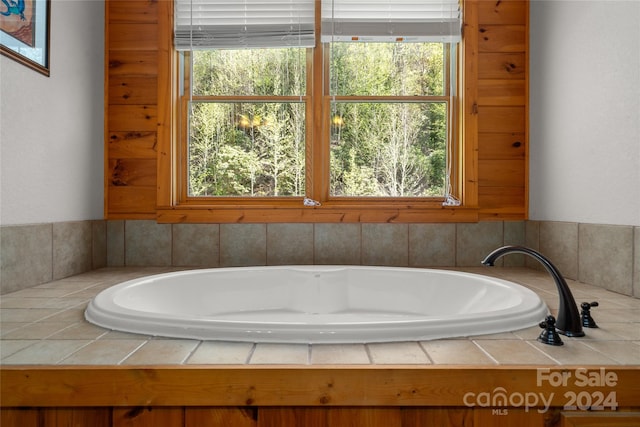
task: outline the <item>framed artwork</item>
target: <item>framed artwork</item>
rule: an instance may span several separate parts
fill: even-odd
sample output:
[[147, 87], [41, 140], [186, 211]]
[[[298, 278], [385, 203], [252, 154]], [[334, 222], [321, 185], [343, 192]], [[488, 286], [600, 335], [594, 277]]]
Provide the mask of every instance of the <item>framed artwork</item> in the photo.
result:
[[50, 0], [0, 0], [0, 52], [5, 55], [49, 77], [49, 42], [50, 10]]

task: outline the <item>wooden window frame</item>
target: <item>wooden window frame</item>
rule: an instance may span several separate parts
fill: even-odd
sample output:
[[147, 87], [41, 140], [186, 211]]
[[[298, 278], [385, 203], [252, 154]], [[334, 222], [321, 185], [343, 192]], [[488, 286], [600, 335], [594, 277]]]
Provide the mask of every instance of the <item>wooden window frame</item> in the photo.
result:
[[[294, 200], [301, 204], [304, 197], [281, 196], [252, 197], [244, 196], [189, 196], [187, 171], [188, 165], [188, 105], [190, 101], [213, 102], [253, 103], [268, 102], [304, 102], [306, 112], [312, 111], [312, 101], [314, 95], [309, 84], [306, 85], [306, 93], [302, 95], [281, 96], [249, 95], [230, 96], [226, 95], [207, 95], [189, 96], [191, 82], [188, 77], [190, 73], [188, 61], [190, 53], [186, 52], [184, 58], [184, 86], [178, 102], [180, 106], [179, 140], [177, 144], [179, 148], [178, 169], [177, 186], [178, 190], [177, 199], [179, 204], [183, 206], [200, 206], [204, 205], [213, 206], [251, 206], [260, 205], [273, 209], [288, 201]], [[312, 121], [309, 114], [305, 114], [306, 167], [305, 171], [309, 170], [311, 160], [308, 154], [309, 142], [313, 139]], [[306, 50], [306, 75], [311, 77], [313, 65], [312, 48]], [[309, 180], [309, 173], [306, 173], [305, 180]], [[309, 185], [306, 184], [308, 194], [310, 194]]]
[[[443, 222], [474, 222], [478, 220], [477, 196], [477, 138], [473, 137], [473, 120], [469, 120], [467, 96], [477, 89], [467, 83], [474, 69], [466, 64], [465, 60], [474, 44], [463, 40], [458, 49], [457, 97], [444, 97], [453, 104], [449, 111], [454, 116], [449, 125], [449, 154], [453, 165], [451, 178], [452, 194], [463, 203], [459, 206], [443, 206], [443, 198], [329, 197], [329, 145], [316, 142], [328, 139], [329, 117], [324, 113], [333, 97], [325, 92], [327, 72], [308, 73], [306, 102], [307, 108], [307, 138], [311, 138], [311, 150], [307, 150], [306, 185], [309, 197], [321, 202], [321, 206], [303, 206], [303, 197], [268, 197], [254, 198], [240, 197], [192, 198], [186, 197], [185, 169], [186, 144], [181, 143], [180, 121], [185, 119], [178, 91], [179, 59], [172, 43], [173, 16], [173, 2], [161, 2], [159, 37], [162, 41], [159, 56], [159, 95], [168, 101], [159, 105], [158, 142], [158, 162], [157, 221], [163, 223], [238, 223], [315, 222], [376, 223], [387, 222], [410, 223]], [[314, 49], [307, 55], [308, 69], [315, 64], [328, 64], [324, 57], [329, 51], [322, 46], [319, 36]], [[320, 17], [320, 0], [316, 0], [316, 27], [319, 35]], [[244, 97], [251, 102], [265, 97]], [[400, 102], [406, 98], [394, 97]], [[273, 101], [278, 97], [268, 97]]]

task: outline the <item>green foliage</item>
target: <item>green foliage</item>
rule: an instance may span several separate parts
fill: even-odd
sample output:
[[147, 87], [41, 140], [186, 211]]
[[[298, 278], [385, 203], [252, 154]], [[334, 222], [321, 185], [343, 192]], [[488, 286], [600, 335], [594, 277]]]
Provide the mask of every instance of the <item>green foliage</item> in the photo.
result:
[[[347, 102], [333, 100], [331, 104], [330, 159], [330, 194], [336, 196], [357, 196], [426, 197], [444, 194], [446, 164], [447, 104], [442, 101], [417, 101], [407, 100], [390, 102], [370, 101]], [[196, 99], [192, 104], [190, 120], [189, 165], [189, 191], [192, 196], [298, 196], [305, 194], [305, 110], [303, 100], [270, 102], [216, 102]], [[336, 43], [331, 47], [330, 94], [338, 96], [445, 96], [443, 44], [359, 43]], [[306, 90], [306, 58], [304, 49], [263, 49], [258, 52], [249, 50], [195, 52], [193, 66], [193, 96], [303, 96]]]
[[337, 95], [376, 96], [413, 96], [444, 95], [444, 49], [444, 45], [436, 43], [334, 43], [331, 48], [331, 94]]
[[190, 196], [261, 196], [304, 195], [304, 103], [236, 103], [194, 102], [192, 107], [189, 152]]
[[306, 90], [306, 54], [304, 49], [296, 48], [291, 49], [231, 50], [193, 51], [193, 96], [215, 95], [224, 96], [242, 95], [293, 96], [304, 95]]

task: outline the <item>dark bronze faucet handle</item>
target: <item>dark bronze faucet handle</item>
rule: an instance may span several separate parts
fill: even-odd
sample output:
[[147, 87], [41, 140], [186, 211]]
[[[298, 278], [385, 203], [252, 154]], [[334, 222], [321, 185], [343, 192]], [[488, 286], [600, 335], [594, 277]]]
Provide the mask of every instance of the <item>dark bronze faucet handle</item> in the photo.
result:
[[582, 326], [590, 328], [598, 328], [597, 324], [592, 317], [590, 311], [591, 307], [595, 307], [599, 306], [598, 302], [594, 302], [588, 303], [590, 302], [583, 302], [581, 305], [581, 312]]
[[564, 344], [561, 339], [555, 328], [556, 320], [553, 316], [550, 315], [545, 318], [545, 321], [541, 322], [539, 325], [543, 330], [537, 339], [540, 342], [550, 345], [559, 346]]

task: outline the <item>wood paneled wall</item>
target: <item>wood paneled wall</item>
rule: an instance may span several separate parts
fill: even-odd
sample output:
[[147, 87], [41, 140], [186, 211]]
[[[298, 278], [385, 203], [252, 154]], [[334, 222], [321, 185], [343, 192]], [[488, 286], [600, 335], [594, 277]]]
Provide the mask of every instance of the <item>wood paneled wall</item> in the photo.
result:
[[[174, 427], [222, 426], [227, 427], [357, 427], [498, 426], [540, 427], [557, 425], [563, 414], [592, 415], [589, 425], [640, 425], [640, 367], [628, 365], [581, 367], [580, 382], [575, 366], [544, 366], [546, 373], [568, 381], [561, 383], [540, 379], [538, 366], [383, 365], [315, 366], [258, 365], [120, 366], [25, 366], [0, 367], [0, 423], [3, 427], [94, 426], [131, 427], [135, 426]], [[613, 423], [625, 419], [627, 424]], [[588, 378], [589, 386], [581, 382]]]
[[[527, 141], [528, 92], [528, 0], [465, 0], [466, 16], [472, 21], [465, 28], [470, 34], [465, 34], [466, 48], [465, 60], [474, 73], [464, 84], [474, 99], [464, 101], [473, 107], [465, 110], [465, 114], [473, 116], [470, 138], [477, 142], [477, 159], [474, 154], [468, 161], [477, 163], [477, 177], [469, 178], [477, 182], [477, 194], [467, 199], [478, 203], [478, 219], [527, 219]], [[105, 134], [105, 218], [110, 219], [156, 219], [158, 176], [157, 172], [159, 119], [157, 106], [172, 101], [164, 98], [167, 91], [159, 90], [158, 75], [171, 75], [167, 70], [159, 70], [161, 47], [167, 34], [160, 34], [159, 15], [166, 12], [166, 0], [106, 0], [106, 33]]]
[[157, 150], [158, 62], [158, 2], [151, 0], [106, 0], [106, 48], [105, 116], [105, 211], [107, 218], [155, 218], [157, 176], [156, 172]]
[[478, 178], [479, 182], [478, 197], [481, 218], [522, 219], [526, 217], [527, 209], [528, 109], [527, 105], [528, 93], [528, 1], [478, 1], [478, 73], [477, 80], [478, 146]]
[[72, 426], [111, 427], [330, 427], [470, 427], [501, 426], [538, 427], [559, 426], [558, 410], [554, 410], [542, 415], [534, 410], [527, 412], [523, 409], [502, 410], [500, 414], [490, 409], [450, 408], [362, 408], [353, 407], [339, 408], [287, 407], [177, 407], [173, 408], [155, 407], [113, 407], [109, 408], [46, 408], [2, 409], [0, 419], [3, 427], [49, 427]]

